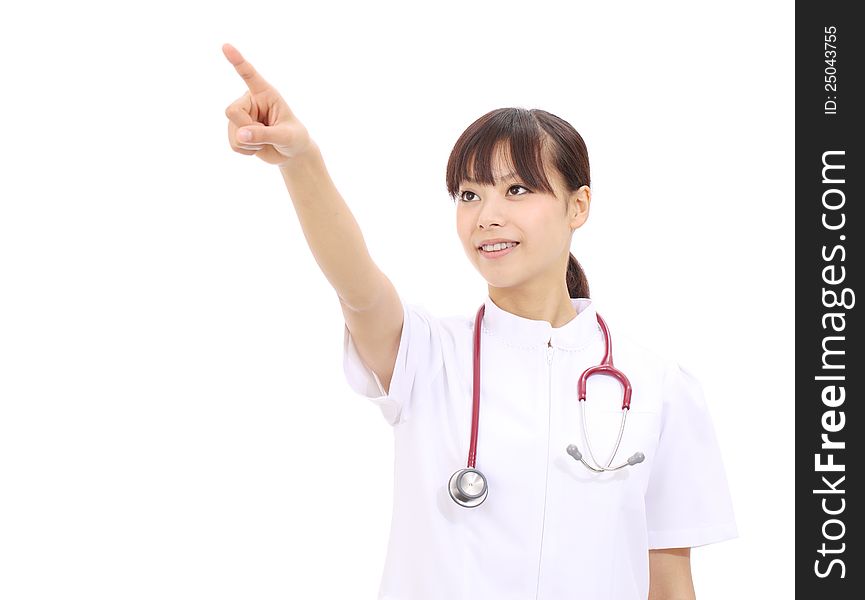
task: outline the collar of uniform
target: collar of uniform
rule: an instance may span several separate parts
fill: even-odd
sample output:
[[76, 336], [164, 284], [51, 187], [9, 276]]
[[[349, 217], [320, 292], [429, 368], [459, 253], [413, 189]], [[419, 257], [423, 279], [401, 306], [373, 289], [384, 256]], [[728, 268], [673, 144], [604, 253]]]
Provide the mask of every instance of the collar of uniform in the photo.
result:
[[488, 295], [485, 300], [485, 307], [482, 325], [484, 330], [508, 343], [516, 345], [534, 347], [546, 347], [549, 340], [554, 347], [573, 350], [586, 346], [601, 329], [598, 323], [594, 304], [590, 298], [570, 298], [571, 302], [577, 312], [573, 319], [560, 327], [554, 328], [549, 321], [529, 319], [506, 311], [497, 306]]

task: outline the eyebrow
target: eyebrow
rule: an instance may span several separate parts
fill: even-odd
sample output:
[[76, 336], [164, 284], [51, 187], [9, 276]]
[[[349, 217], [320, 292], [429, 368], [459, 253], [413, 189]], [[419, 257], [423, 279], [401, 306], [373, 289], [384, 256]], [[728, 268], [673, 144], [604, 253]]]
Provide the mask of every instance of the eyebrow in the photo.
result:
[[[520, 179], [514, 172], [510, 172], [505, 174], [499, 178], [495, 178], [494, 181], [500, 183], [504, 181], [515, 180]], [[467, 178], [466, 181], [472, 183], [478, 183], [477, 181], [471, 178]]]

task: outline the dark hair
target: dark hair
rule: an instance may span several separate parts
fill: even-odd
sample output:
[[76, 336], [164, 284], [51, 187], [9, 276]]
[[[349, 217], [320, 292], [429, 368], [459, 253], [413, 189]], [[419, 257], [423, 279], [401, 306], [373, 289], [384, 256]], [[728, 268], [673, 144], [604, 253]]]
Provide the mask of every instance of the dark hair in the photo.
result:
[[[544, 154], [550, 155], [550, 161], [564, 179], [567, 193], [590, 185], [588, 153], [584, 140], [570, 124], [557, 116], [543, 110], [508, 107], [493, 110], [474, 121], [457, 140], [447, 163], [446, 184], [448, 193], [455, 202], [462, 181], [473, 181], [487, 185], [495, 185], [492, 175], [492, 154], [500, 142], [509, 147], [511, 168], [530, 187], [550, 193], [555, 193], [544, 172]], [[571, 252], [566, 274], [569, 296], [573, 298], [589, 298], [589, 286], [583, 269]], [[470, 163], [473, 167], [473, 174], [468, 171]]]

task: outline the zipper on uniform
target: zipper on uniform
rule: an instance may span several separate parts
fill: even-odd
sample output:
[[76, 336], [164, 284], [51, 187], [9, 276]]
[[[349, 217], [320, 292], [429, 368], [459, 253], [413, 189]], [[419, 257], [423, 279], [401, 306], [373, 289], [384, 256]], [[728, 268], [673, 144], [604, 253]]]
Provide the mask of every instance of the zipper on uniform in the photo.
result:
[[545, 528], [545, 518], [547, 502], [547, 496], [549, 472], [549, 459], [550, 437], [551, 430], [550, 426], [551, 418], [552, 396], [552, 382], [551, 367], [554, 348], [549, 340], [547, 348], [548, 376], [548, 410], [547, 447], [547, 459], [545, 476], [544, 499], [544, 505], [541, 530], [542, 531], [539, 556], [538, 569], [538, 574], [536, 588], [536, 600], [538, 599], [541, 574], [541, 569], [543, 550], [543, 544]]

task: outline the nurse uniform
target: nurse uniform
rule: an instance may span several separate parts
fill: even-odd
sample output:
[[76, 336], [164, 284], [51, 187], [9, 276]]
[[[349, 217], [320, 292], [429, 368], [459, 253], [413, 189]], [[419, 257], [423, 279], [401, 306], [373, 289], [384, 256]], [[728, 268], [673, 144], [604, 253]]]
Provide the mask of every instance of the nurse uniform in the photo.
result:
[[[630, 340], [610, 324], [614, 365], [624, 372], [633, 386], [632, 402], [616, 464], [638, 451], [645, 453], [645, 462], [613, 472], [593, 473], [565, 452], [572, 442], [586, 454], [577, 398], [577, 380], [584, 370], [601, 362], [605, 346], [593, 299], [571, 298], [578, 316], [556, 329], [548, 321], [527, 319], [501, 309], [487, 295], [481, 334], [481, 374], [477, 466], [485, 475], [490, 493], [480, 507], [462, 508], [450, 498], [447, 487], [450, 476], [467, 462], [472, 406], [472, 337], [475, 316], [434, 317], [420, 305], [403, 303], [404, 323], [388, 395], [375, 374], [363, 364], [347, 326], [344, 335], [344, 372], [351, 389], [375, 403], [393, 429], [395, 445], [393, 513], [388, 549], [378, 598], [382, 600], [646, 600], [649, 586], [648, 549], [698, 546], [738, 537], [721, 455], [700, 383], [684, 367]], [[598, 461], [605, 465], [614, 445], [621, 418], [621, 386], [613, 377], [595, 376], [588, 379], [586, 412], [591, 443]]]

